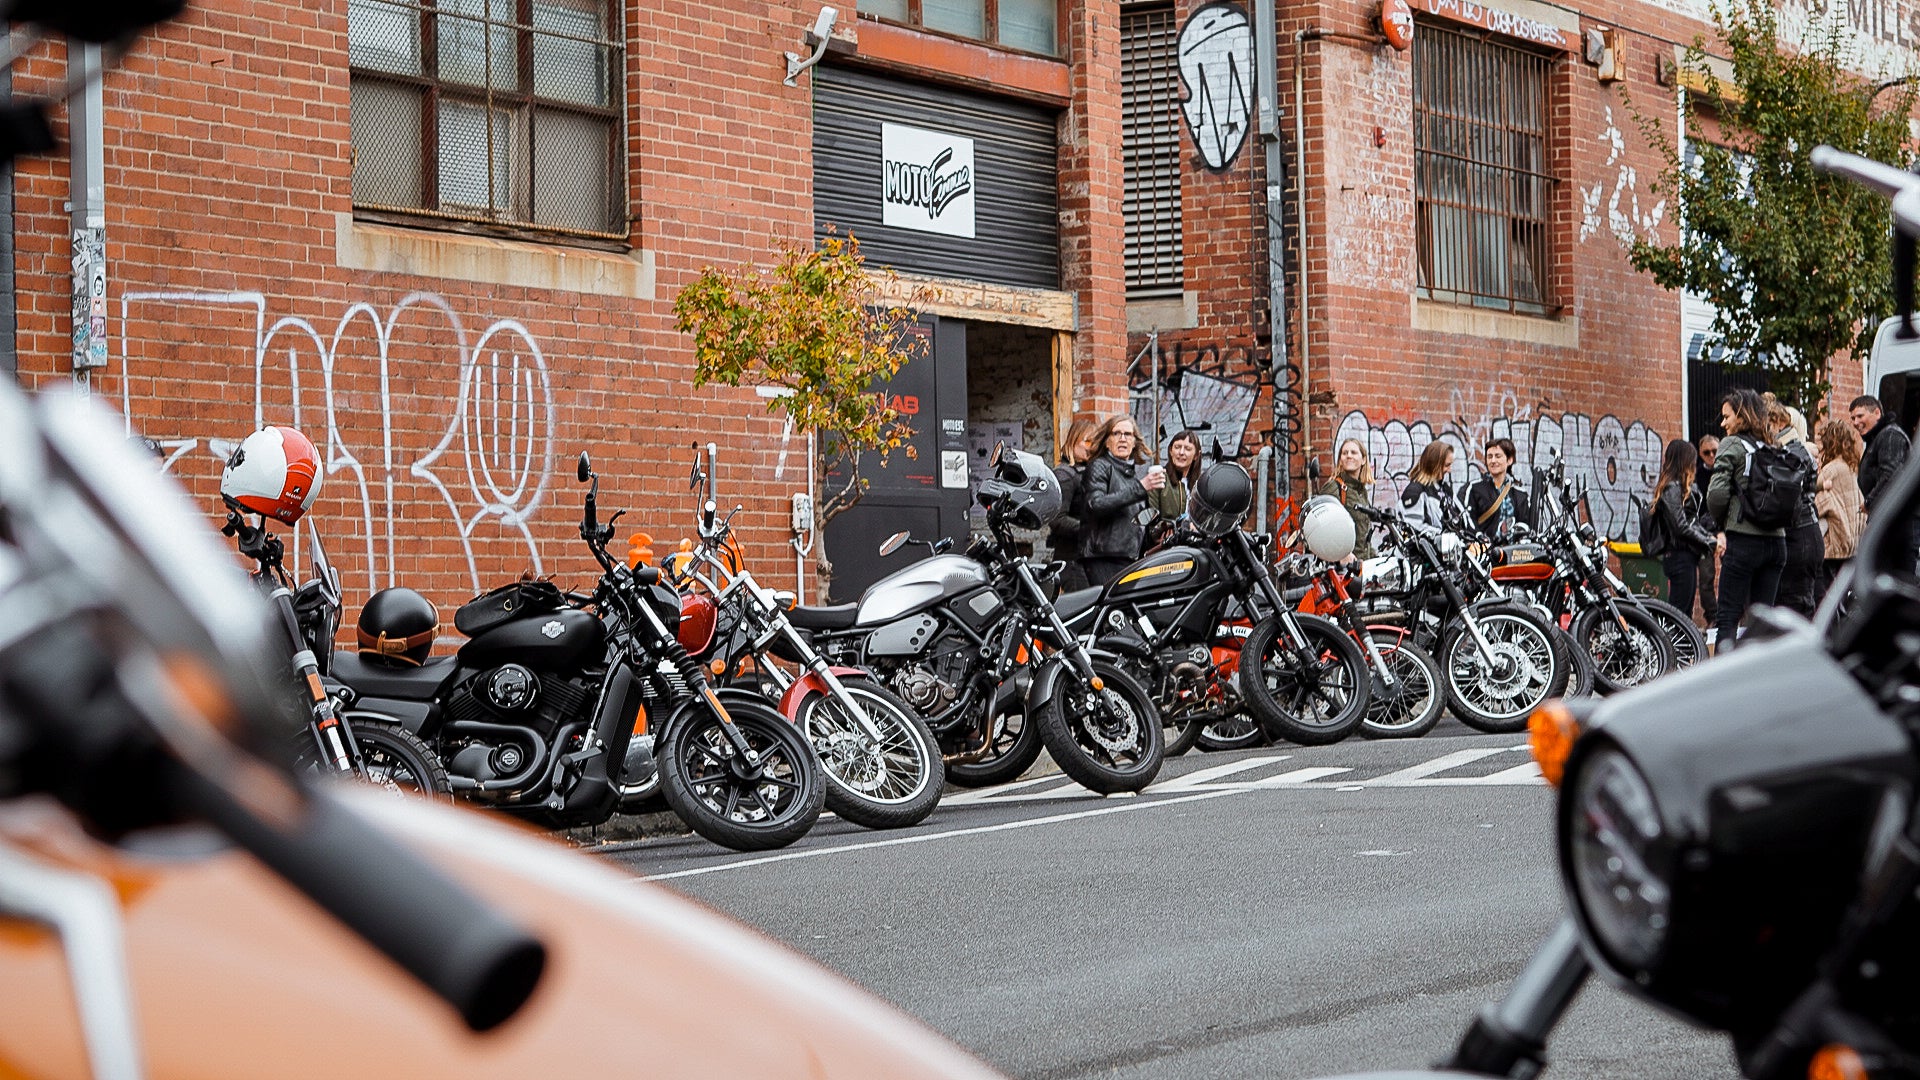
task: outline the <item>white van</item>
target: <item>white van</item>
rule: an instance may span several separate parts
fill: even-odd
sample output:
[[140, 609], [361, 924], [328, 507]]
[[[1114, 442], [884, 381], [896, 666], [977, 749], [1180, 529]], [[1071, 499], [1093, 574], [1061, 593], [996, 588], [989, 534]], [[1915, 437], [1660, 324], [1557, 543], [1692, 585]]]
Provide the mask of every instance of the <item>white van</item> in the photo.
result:
[[[1884, 408], [1909, 430], [1920, 416], [1920, 335], [1908, 341], [1897, 337], [1901, 320], [1895, 316], [1884, 321], [1877, 331], [1869, 353], [1865, 385], [1868, 393], [1879, 398]], [[1920, 331], [1920, 317], [1916, 317], [1915, 326]]]

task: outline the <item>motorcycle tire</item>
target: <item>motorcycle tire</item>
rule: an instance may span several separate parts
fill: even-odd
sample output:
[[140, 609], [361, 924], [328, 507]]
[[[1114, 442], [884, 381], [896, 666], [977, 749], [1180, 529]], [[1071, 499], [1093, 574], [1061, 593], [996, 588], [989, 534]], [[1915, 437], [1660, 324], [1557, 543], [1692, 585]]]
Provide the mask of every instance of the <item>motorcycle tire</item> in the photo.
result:
[[1551, 625], [1530, 609], [1512, 604], [1482, 609], [1475, 616], [1500, 659], [1512, 661], [1508, 672], [1495, 679], [1486, 671], [1473, 636], [1467, 632], [1465, 622], [1457, 616], [1447, 628], [1437, 660], [1447, 683], [1449, 707], [1464, 724], [1484, 732], [1504, 734], [1525, 730], [1530, 713], [1546, 700], [1564, 695], [1570, 674], [1570, 661], [1555, 645]]
[[[433, 801], [452, 802], [449, 774], [438, 756], [425, 742], [403, 727], [366, 720], [355, 720], [351, 722], [354, 740], [367, 773], [366, 782], [395, 794], [426, 797]], [[301, 733], [302, 746], [296, 758], [296, 768], [318, 769], [318, 760], [311, 736], [304, 728]]]
[[1204, 724], [1194, 717], [1190, 716], [1182, 720], [1164, 719], [1168, 714], [1162, 709], [1164, 757], [1176, 757], [1186, 754], [1195, 746], [1201, 735]]
[[1375, 640], [1396, 682], [1396, 689], [1389, 694], [1375, 674], [1365, 715], [1359, 727], [1361, 736], [1374, 739], [1415, 738], [1425, 734], [1437, 724], [1446, 704], [1445, 682], [1437, 664], [1424, 650], [1397, 635], [1375, 634]]
[[1569, 678], [1562, 697], [1571, 698], [1595, 695], [1594, 669], [1591, 657], [1577, 647], [1569, 633], [1554, 624], [1551, 628], [1557, 646], [1569, 666]]
[[1209, 752], [1232, 751], [1264, 745], [1270, 741], [1256, 720], [1243, 711], [1201, 725], [1195, 743], [1201, 749]]
[[771, 707], [734, 698], [725, 708], [760, 760], [749, 777], [732, 766], [736, 756], [717, 716], [701, 701], [688, 701], [675, 711], [655, 745], [656, 762], [666, 803], [694, 832], [719, 845], [740, 851], [759, 851], [787, 846], [809, 832], [824, 806], [825, 786], [816, 754], [799, 730]]
[[1017, 709], [1013, 712], [994, 718], [992, 751], [986, 758], [973, 762], [949, 762], [946, 767], [947, 780], [957, 786], [971, 788], [986, 787], [1015, 780], [1033, 766], [1043, 748], [1037, 725], [1024, 712]]
[[1673, 651], [1665, 630], [1652, 616], [1637, 607], [1624, 603], [1617, 606], [1620, 621], [1604, 606], [1589, 607], [1577, 615], [1569, 631], [1579, 650], [1593, 659], [1595, 690], [1604, 695], [1646, 684], [1674, 667]]
[[1667, 601], [1643, 597], [1640, 601], [1640, 607], [1657, 622], [1665, 633], [1673, 652], [1675, 669], [1690, 667], [1707, 655], [1705, 636], [1689, 615]]
[[842, 819], [868, 829], [892, 829], [914, 825], [925, 819], [939, 803], [945, 780], [940, 747], [924, 720], [903, 700], [866, 678], [842, 677], [840, 683], [882, 738], [877, 747], [843, 702], [829, 694], [813, 693], [804, 700], [795, 719], [817, 753], [826, 779], [825, 806]]
[[[1158, 708], [1148, 690], [1134, 678], [1106, 661], [1094, 661], [1091, 668], [1100, 685], [1098, 692], [1069, 671], [1059, 680], [1055, 692], [1039, 707], [1038, 726], [1041, 740], [1061, 771], [1087, 789], [1103, 794], [1144, 789], [1156, 777], [1164, 758], [1163, 730]], [[1092, 695], [1097, 693], [1110, 709], [1104, 719]]]
[[1269, 736], [1305, 745], [1323, 745], [1339, 741], [1357, 729], [1366, 715], [1371, 677], [1360, 647], [1335, 623], [1313, 615], [1293, 615], [1317, 657], [1311, 668], [1302, 669], [1290, 643], [1283, 639], [1283, 617], [1275, 614], [1256, 623], [1242, 645], [1238, 675], [1239, 689], [1250, 713]]

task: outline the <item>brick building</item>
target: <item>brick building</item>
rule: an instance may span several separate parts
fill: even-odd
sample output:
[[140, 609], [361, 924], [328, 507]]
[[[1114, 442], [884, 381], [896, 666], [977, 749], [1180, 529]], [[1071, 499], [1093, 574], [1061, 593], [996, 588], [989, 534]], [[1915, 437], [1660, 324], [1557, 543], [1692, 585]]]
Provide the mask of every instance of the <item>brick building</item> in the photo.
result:
[[[1701, 0], [1596, 0], [1588, 11], [1527, 1], [1419, 0], [1414, 51], [1380, 47], [1375, 1], [1280, 4], [1269, 36], [1261, 1], [1137, 3], [1114, 0], [867, 0], [839, 13], [817, 67], [789, 73], [816, 49], [817, 1], [549, 0], [206, 0], [146, 40], [106, 76], [95, 119], [58, 123], [74, 152], [19, 163], [13, 181], [12, 317], [23, 384], [78, 380], [168, 447], [171, 469], [212, 512], [224, 446], [263, 422], [298, 425], [323, 449], [330, 471], [314, 518], [346, 573], [350, 606], [386, 583], [414, 584], [446, 606], [528, 568], [584, 582], [573, 455], [593, 452], [606, 506], [662, 540], [692, 531], [685, 479], [694, 444], [718, 443], [722, 499], [740, 502], [749, 558], [765, 582], [796, 580], [790, 496], [808, 490], [808, 448], [751, 389], [690, 388], [688, 341], [673, 328], [672, 299], [706, 265], [762, 264], [831, 228], [860, 236], [870, 259], [931, 282], [930, 357], [895, 383], [915, 403], [918, 455], [891, 470], [830, 546], [848, 588], [876, 569], [861, 553], [878, 532], [964, 529], [967, 482], [995, 441], [1047, 453], [1072, 415], [1133, 406], [1169, 431], [1188, 424], [1247, 461], [1268, 444], [1327, 453], [1337, 433], [1364, 433], [1392, 476], [1427, 439], [1512, 431], [1526, 449], [1561, 444], [1618, 514], [1665, 438], [1683, 427], [1683, 305], [1626, 266], [1617, 234], [1672, 226], [1675, 214], [1648, 190], [1655, 169], [1623, 102], [1671, 99], [1658, 62], [1704, 27]], [[1914, 0], [1845, 5], [1883, 53], [1911, 46]], [[68, 48], [52, 41], [13, 69], [14, 93], [50, 93], [67, 78]], [[1432, 175], [1469, 194], [1445, 206], [1415, 198], [1415, 172], [1454, 152], [1468, 159]], [[1277, 309], [1292, 369], [1274, 410], [1270, 327]], [[1499, 183], [1518, 195], [1491, 209], [1472, 203], [1471, 183]], [[1618, 82], [1585, 59], [1589, 36], [1609, 45]], [[1275, 94], [1263, 119], [1253, 80], [1270, 58]], [[1281, 495], [1299, 462], [1272, 468]]]

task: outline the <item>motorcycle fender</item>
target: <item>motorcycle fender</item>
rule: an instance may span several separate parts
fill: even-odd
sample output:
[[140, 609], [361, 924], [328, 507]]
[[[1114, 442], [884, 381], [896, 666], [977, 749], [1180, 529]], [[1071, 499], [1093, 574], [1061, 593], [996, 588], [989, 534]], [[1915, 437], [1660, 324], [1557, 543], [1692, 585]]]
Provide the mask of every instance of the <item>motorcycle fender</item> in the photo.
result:
[[432, 711], [431, 703], [362, 697], [352, 706], [342, 712], [341, 716], [350, 725], [362, 721], [374, 722], [403, 728], [418, 736], [427, 723]]
[[1038, 708], [1051, 700], [1063, 678], [1072, 678], [1076, 677], [1067, 658], [1056, 654], [1053, 659], [1037, 672], [1026, 692], [1025, 703], [1029, 715], [1033, 715]]
[[[791, 721], [797, 721], [800, 707], [807, 697], [813, 694], [824, 694], [828, 691], [825, 682], [816, 673], [808, 672], [804, 677], [794, 682], [783, 694], [777, 706], [779, 712]], [[837, 678], [869, 678], [871, 673], [861, 668], [833, 666], [828, 669]]]

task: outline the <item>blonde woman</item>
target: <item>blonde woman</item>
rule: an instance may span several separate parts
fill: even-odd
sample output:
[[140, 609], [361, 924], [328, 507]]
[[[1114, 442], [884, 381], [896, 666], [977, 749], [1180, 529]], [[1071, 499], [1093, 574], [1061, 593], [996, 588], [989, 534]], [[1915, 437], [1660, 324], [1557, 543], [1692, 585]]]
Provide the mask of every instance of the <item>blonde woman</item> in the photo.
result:
[[1824, 557], [1821, 592], [1830, 587], [1839, 570], [1855, 552], [1864, 523], [1864, 501], [1857, 475], [1863, 450], [1863, 440], [1848, 421], [1835, 418], [1820, 424], [1818, 445], [1821, 464], [1816, 486], [1815, 505], [1824, 528], [1823, 549]]
[[1353, 518], [1356, 538], [1354, 559], [1371, 558], [1374, 553], [1370, 545], [1372, 522], [1359, 509], [1371, 505], [1371, 491], [1375, 478], [1366, 448], [1358, 439], [1350, 438], [1342, 441], [1337, 450], [1334, 475], [1322, 486], [1320, 494], [1337, 497]]

